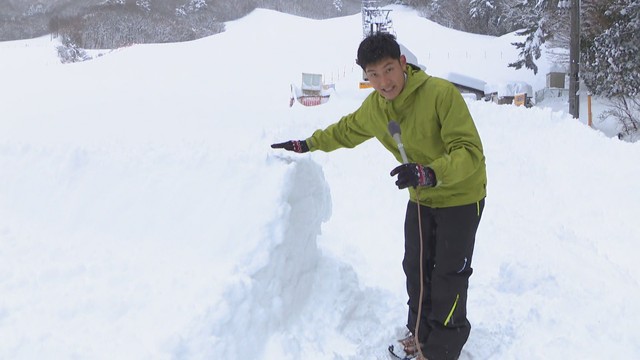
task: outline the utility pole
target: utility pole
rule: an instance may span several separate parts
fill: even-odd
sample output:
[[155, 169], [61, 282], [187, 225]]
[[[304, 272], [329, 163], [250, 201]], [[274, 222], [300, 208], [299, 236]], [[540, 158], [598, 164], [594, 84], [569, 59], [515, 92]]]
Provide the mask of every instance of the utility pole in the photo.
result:
[[570, 19], [570, 63], [569, 86], [569, 113], [575, 118], [579, 118], [579, 73], [580, 51], [580, 0], [571, 0]]

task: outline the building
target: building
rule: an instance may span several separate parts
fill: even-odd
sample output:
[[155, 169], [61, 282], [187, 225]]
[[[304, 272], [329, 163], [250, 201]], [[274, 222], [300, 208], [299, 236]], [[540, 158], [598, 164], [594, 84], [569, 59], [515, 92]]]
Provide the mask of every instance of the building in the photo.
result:
[[478, 100], [482, 99], [485, 95], [485, 88], [486, 82], [482, 80], [478, 79], [465, 75], [457, 73], [449, 73], [444, 76], [444, 78], [454, 84], [463, 95], [464, 96], [468, 94], [475, 95], [475, 99]]

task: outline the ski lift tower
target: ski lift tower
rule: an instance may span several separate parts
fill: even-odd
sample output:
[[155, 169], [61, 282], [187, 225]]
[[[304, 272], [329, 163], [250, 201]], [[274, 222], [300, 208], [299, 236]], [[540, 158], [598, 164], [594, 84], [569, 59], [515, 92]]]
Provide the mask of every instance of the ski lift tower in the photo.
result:
[[[370, 35], [380, 32], [390, 33], [394, 35], [393, 24], [390, 15], [391, 9], [382, 9], [377, 5], [378, 1], [376, 0], [362, 0], [362, 6], [361, 10], [362, 18], [363, 39]], [[362, 89], [371, 87], [367, 77], [363, 70], [362, 80], [359, 86]]]
[[391, 9], [382, 9], [377, 5], [378, 1], [376, 0], [362, 0], [362, 6], [361, 10], [362, 16], [363, 38], [368, 36], [377, 32], [384, 32], [394, 34], [393, 25], [390, 15]]

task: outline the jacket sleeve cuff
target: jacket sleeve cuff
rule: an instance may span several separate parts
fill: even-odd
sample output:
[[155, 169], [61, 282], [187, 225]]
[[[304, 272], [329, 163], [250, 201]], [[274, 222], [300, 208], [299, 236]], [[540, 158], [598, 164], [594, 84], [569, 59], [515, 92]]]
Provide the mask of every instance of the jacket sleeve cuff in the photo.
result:
[[310, 137], [305, 140], [307, 144], [308, 148], [309, 146], [309, 151], [313, 151], [317, 150], [316, 145], [315, 147], [315, 143], [312, 138], [313, 137]]

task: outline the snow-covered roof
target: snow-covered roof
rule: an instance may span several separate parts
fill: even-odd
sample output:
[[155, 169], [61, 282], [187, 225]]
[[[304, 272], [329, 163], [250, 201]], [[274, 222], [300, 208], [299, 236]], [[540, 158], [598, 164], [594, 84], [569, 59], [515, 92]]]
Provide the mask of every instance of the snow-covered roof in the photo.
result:
[[552, 64], [549, 70], [549, 72], [556, 72], [563, 73], [567, 73], [568, 71], [567, 67], [565, 65], [561, 65], [557, 64], [553, 63], [555, 64]]
[[526, 93], [528, 97], [534, 97], [533, 91], [531, 85], [525, 82], [517, 81], [508, 82], [487, 84], [484, 87], [485, 94], [497, 93], [498, 96], [514, 96], [517, 94]]
[[455, 73], [447, 73], [444, 78], [455, 84], [456, 84], [481, 91], [484, 91], [486, 83], [485, 81], [475, 78], [463, 74]]
[[419, 59], [418, 61], [417, 56], [401, 43], [399, 43], [401, 54], [405, 56], [407, 62], [417, 66], [424, 70], [427, 68], [423, 65], [419, 63]]

